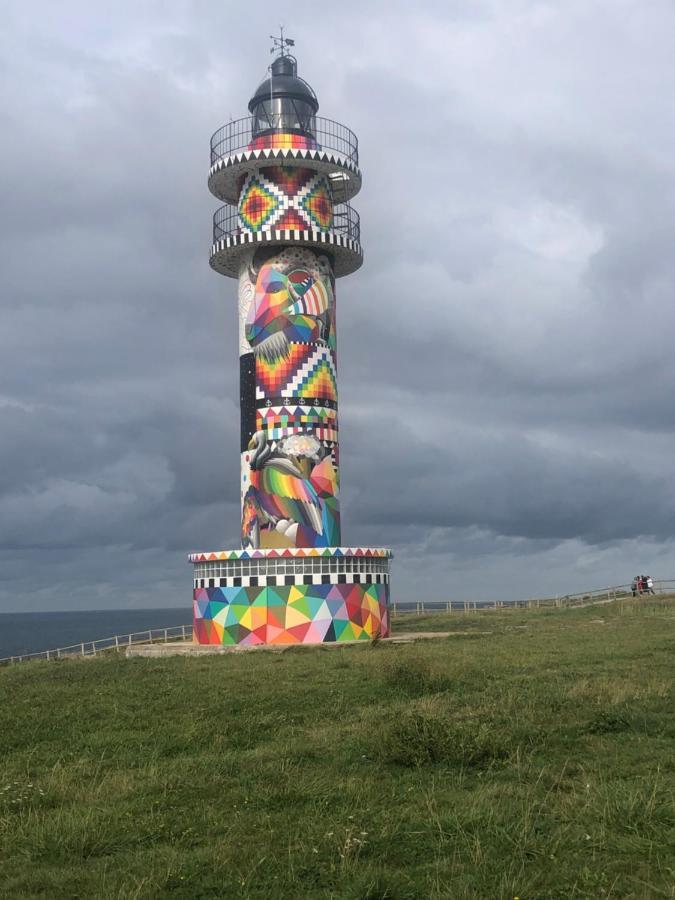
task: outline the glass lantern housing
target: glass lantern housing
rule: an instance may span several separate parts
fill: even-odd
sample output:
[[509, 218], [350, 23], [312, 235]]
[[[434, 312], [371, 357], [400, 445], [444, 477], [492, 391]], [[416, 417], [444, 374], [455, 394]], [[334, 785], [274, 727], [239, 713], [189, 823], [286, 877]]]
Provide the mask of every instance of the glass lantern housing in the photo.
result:
[[294, 57], [286, 55], [277, 58], [272, 65], [270, 77], [261, 83], [248, 106], [253, 118], [252, 133], [253, 138], [276, 133], [300, 134], [314, 139], [316, 128], [315, 117], [319, 106], [317, 98], [311, 86], [297, 75], [297, 63]]

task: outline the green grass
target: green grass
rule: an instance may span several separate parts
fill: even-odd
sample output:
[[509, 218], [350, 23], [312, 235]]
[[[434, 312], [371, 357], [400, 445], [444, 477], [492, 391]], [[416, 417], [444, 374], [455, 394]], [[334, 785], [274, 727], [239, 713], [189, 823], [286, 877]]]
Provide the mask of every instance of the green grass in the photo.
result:
[[114, 657], [24, 664], [0, 670], [0, 897], [89, 898], [480, 898], [675, 898], [675, 816], [673, 808], [675, 712], [672, 694], [675, 600], [653, 598], [579, 610], [502, 611], [398, 618], [396, 629], [460, 631], [447, 639], [412, 645], [384, 645], [157, 660]]

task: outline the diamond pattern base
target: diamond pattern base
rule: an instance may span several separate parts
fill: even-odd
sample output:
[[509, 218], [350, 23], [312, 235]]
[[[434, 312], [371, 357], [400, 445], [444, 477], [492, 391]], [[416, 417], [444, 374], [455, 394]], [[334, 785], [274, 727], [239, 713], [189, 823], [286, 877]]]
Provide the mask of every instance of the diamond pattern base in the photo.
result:
[[194, 639], [201, 644], [225, 644], [229, 645], [317, 643], [357, 640], [372, 640], [376, 635], [389, 636], [389, 584], [310, 584], [298, 583], [292, 585], [269, 587], [228, 587], [198, 588], [194, 590]]

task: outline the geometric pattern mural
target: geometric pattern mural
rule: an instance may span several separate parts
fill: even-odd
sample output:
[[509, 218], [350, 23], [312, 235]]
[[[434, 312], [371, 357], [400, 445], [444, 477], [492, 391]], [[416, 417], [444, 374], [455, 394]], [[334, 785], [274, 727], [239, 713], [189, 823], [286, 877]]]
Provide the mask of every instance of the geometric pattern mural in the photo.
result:
[[337, 423], [337, 409], [327, 406], [299, 405], [290, 402], [287, 406], [262, 406], [256, 411], [255, 431], [264, 431], [270, 440], [279, 439], [299, 430], [304, 429], [309, 429], [322, 441], [336, 442], [338, 438]]
[[[242, 266], [239, 286], [242, 435], [242, 547], [251, 548], [333, 547], [340, 545], [339, 474], [334, 277], [331, 259], [316, 250], [291, 246], [252, 253]], [[263, 186], [269, 193], [295, 197], [307, 207], [305, 214], [321, 218], [321, 202], [316, 201], [318, 181], [301, 168], [264, 169], [265, 175], [248, 176], [241, 191], [240, 217], [268, 216], [267, 206], [249, 203]], [[274, 211], [269, 221], [274, 222], [279, 211]]]
[[314, 179], [299, 191], [297, 195], [301, 208], [315, 227], [322, 231], [327, 231], [331, 226], [333, 219], [333, 206], [329, 187], [326, 179]]
[[260, 355], [255, 359], [256, 397], [259, 400], [286, 398], [294, 398], [297, 404], [317, 403], [321, 400], [337, 404], [337, 375], [333, 350], [326, 345], [290, 342], [286, 346], [286, 355], [269, 360]]
[[326, 175], [314, 173], [311, 169], [292, 167], [270, 166], [250, 174], [244, 179], [238, 205], [239, 225], [243, 233], [254, 233], [276, 229], [287, 229], [303, 231], [310, 229], [327, 232], [333, 224], [333, 202], [330, 184]]
[[314, 344], [289, 343], [286, 356], [269, 360], [262, 356], [256, 357], [256, 393], [259, 400], [269, 397], [292, 396], [288, 394], [283, 395], [282, 391], [288, 384], [300, 367], [304, 365], [312, 355], [315, 349]]
[[223, 645], [288, 644], [371, 640], [378, 635], [384, 637], [389, 636], [388, 584], [295, 584], [286, 586], [264, 587], [230, 587], [198, 588], [194, 590], [194, 634], [198, 643]]
[[249, 150], [268, 149], [320, 149], [320, 147], [314, 138], [307, 135], [288, 133], [272, 133], [265, 135], [261, 135], [255, 138], [249, 145]]
[[363, 547], [333, 547], [329, 549], [322, 549], [295, 547], [281, 550], [235, 549], [196, 552], [189, 554], [189, 561], [193, 563], [199, 563], [256, 559], [263, 560], [274, 559], [274, 560], [329, 558], [334, 557], [339, 559], [343, 558], [368, 559], [374, 558], [379, 559], [391, 558], [392, 554], [391, 550], [383, 548]]
[[337, 375], [332, 351], [329, 347], [320, 345], [312, 349], [313, 353], [303, 362], [286, 386], [280, 391], [281, 397], [296, 397], [301, 396], [311, 398], [315, 397], [337, 402]]
[[276, 194], [263, 181], [255, 176], [250, 176], [246, 192], [242, 197], [239, 206], [239, 217], [246, 229], [252, 231], [260, 231], [267, 225], [271, 224], [279, 206], [279, 200]]
[[272, 182], [280, 192], [288, 197], [295, 197], [312, 178], [313, 173], [310, 169], [276, 165], [267, 167], [261, 171], [265, 178]]

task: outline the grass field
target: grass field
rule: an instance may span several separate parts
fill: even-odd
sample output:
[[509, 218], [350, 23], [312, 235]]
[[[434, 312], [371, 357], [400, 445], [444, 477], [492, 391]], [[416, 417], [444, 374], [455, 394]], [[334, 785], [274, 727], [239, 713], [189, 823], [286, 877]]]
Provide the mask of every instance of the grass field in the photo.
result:
[[652, 598], [578, 610], [501, 611], [398, 619], [397, 630], [451, 630], [455, 635], [425, 644], [383, 645], [159, 660], [110, 657], [24, 664], [0, 670], [0, 897], [89, 898], [510, 898], [675, 898], [675, 709], [672, 692], [675, 639], [675, 600]]

